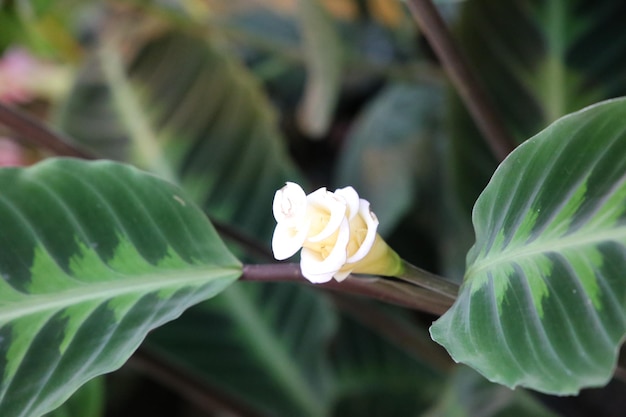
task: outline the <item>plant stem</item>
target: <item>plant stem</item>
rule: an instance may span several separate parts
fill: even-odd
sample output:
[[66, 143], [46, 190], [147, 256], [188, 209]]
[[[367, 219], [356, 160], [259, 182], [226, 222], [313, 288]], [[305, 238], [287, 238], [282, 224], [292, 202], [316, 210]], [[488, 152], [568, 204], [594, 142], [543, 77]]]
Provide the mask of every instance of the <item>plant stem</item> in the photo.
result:
[[298, 264], [265, 264], [261, 265], [244, 265], [241, 281], [270, 282], [293, 282], [301, 284], [308, 284], [320, 289], [331, 290], [353, 295], [360, 295], [408, 308], [423, 311], [437, 315], [445, 313], [453, 303], [454, 299], [447, 296], [443, 296], [428, 289], [387, 278], [373, 277], [362, 277], [350, 276], [342, 282], [331, 281], [323, 284], [312, 284], [304, 278]]
[[34, 118], [21, 111], [2, 104], [0, 104], [0, 123], [12, 130], [23, 141], [50, 151], [56, 155], [75, 157], [85, 159], [95, 159], [95, 157], [75, 144], [68, 138], [52, 130]]
[[516, 147], [516, 143], [509, 134], [489, 97], [481, 84], [472, 72], [469, 65], [456, 45], [442, 18], [431, 0], [407, 0], [408, 7], [413, 17], [422, 30], [423, 34], [433, 49], [449, 77], [496, 158], [501, 161]]
[[216, 230], [222, 238], [227, 239], [239, 245], [249, 255], [260, 260], [273, 262], [274, 258], [272, 253], [267, 246], [258, 241], [252, 237], [238, 230], [234, 227], [211, 217], [208, 217]]
[[459, 289], [458, 285], [442, 277], [414, 266], [403, 260], [403, 272], [399, 275], [396, 276], [397, 278], [439, 294], [450, 300], [455, 300], [457, 297]]

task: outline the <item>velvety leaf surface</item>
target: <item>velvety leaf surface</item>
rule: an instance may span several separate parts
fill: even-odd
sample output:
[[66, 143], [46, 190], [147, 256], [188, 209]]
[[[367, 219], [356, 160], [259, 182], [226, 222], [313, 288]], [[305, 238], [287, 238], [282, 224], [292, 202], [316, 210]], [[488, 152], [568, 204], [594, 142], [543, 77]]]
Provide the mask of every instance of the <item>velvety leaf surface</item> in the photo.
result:
[[123, 364], [150, 330], [177, 317], [188, 307], [213, 296], [235, 280], [240, 273], [240, 264], [227, 250], [202, 212], [184, 197], [181, 190], [153, 176], [123, 165], [106, 161], [93, 163], [62, 159], [48, 161], [30, 168], [0, 169], [0, 224], [0, 276], [0, 416], [30, 417], [40, 415], [60, 405], [75, 390], [94, 376], [114, 370]]
[[473, 214], [477, 242], [468, 255], [467, 268], [461, 293], [453, 307], [431, 327], [433, 339], [445, 346], [456, 361], [467, 363], [491, 380], [512, 387], [520, 385], [554, 394], [574, 394], [582, 387], [603, 385], [611, 377], [616, 361], [617, 351], [626, 330], [626, 282], [623, 277], [626, 263], [626, 99], [618, 99], [596, 105], [562, 119], [522, 145], [504, 161], [477, 202]]

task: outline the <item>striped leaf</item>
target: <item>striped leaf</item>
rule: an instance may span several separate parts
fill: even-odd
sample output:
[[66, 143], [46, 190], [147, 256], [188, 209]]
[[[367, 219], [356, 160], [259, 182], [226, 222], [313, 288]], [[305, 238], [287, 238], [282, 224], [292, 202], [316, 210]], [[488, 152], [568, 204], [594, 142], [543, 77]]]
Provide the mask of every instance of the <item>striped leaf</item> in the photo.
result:
[[0, 415], [15, 417], [38, 416], [57, 407], [79, 387], [92, 377], [119, 368], [143, 340], [148, 331], [179, 316], [186, 308], [218, 293], [240, 275], [240, 263], [227, 251], [203, 213], [185, 198], [179, 189], [153, 176], [120, 164], [109, 162], [85, 162], [67, 159], [46, 161], [31, 168], [0, 169], [0, 275], [0, 393]]
[[[622, 75], [626, 69], [626, 32], [622, 30], [626, 3], [621, 0], [513, 0], [504, 2], [499, 0], [474, 0], [463, 3], [460, 18], [456, 28], [459, 45], [477, 70], [495, 103], [509, 130], [520, 142], [533, 135], [558, 118], [599, 101], [626, 95], [626, 79]], [[484, 187], [497, 165], [466, 112], [458, 104], [452, 106], [452, 171], [459, 199], [468, 214], [477, 197]]]
[[[271, 207], [274, 192], [288, 179], [296, 180], [298, 175], [288, 156], [277, 126], [273, 110], [256, 81], [247, 70], [229, 54], [221, 50], [211, 40], [180, 31], [165, 29], [149, 39], [128, 37], [124, 41], [137, 50], [128, 63], [122, 62], [121, 52], [110, 47], [100, 58], [101, 71], [94, 71], [91, 66], [86, 68], [65, 106], [59, 110], [58, 119], [64, 130], [100, 155], [125, 161], [167, 176], [179, 183], [196, 202], [214, 219], [232, 224], [243, 231], [265, 237], [271, 236], [274, 225], [270, 215], [258, 207]], [[119, 31], [123, 32], [128, 29], [121, 24]], [[139, 20], [138, 27], [146, 23]]]
[[[411, 329], [403, 333], [402, 342], [392, 343], [350, 318], [343, 318], [332, 352], [333, 362], [337, 378], [336, 398], [332, 415], [344, 417], [409, 416], [417, 416], [433, 402], [443, 387], [444, 380], [441, 369], [437, 368], [438, 362], [430, 356], [431, 352], [420, 346], [420, 341], [437, 349], [439, 348], [427, 339], [426, 328], [417, 328], [411, 318], [404, 317], [391, 310], [387, 310], [381, 317], [382, 324], [391, 328]], [[370, 306], [366, 305], [360, 306], [379, 314], [378, 306]], [[405, 349], [404, 344], [410, 346], [413, 350]]]
[[436, 405], [429, 411], [420, 416], [425, 417], [553, 417], [558, 416], [526, 391], [519, 389], [512, 391], [500, 385], [490, 383], [468, 367], [458, 366], [450, 376], [447, 385], [439, 397]]
[[432, 338], [445, 346], [455, 360], [469, 364], [491, 380], [512, 387], [520, 385], [548, 393], [573, 394], [583, 387], [604, 385], [611, 376], [615, 365], [618, 348], [626, 330], [626, 160], [626, 99], [618, 99], [593, 106], [558, 121], [522, 145], [503, 162], [476, 203], [473, 214], [476, 242], [468, 255], [466, 272], [460, 296], [452, 308], [431, 327]]
[[[519, 142], [536, 134], [558, 118], [599, 101], [626, 95], [626, 78], [622, 76], [626, 70], [626, 31], [622, 30], [626, 4], [623, 0], [508, 0], [473, 0], [460, 3], [461, 14], [456, 29], [459, 46], [470, 60], [493, 100], [508, 129]], [[444, 148], [448, 155], [448, 171], [450, 211], [455, 223], [446, 247], [450, 249], [445, 262], [453, 270], [463, 269], [463, 257], [457, 254], [467, 253], [473, 239], [459, 238], [458, 229], [471, 230], [470, 210], [496, 168], [497, 163], [459, 100], [453, 100], [450, 106], [451, 146]], [[453, 222], [448, 220], [443, 227]]]
[[[275, 223], [271, 214], [271, 204], [274, 193], [287, 180], [297, 180], [299, 176], [287, 155], [271, 106], [253, 76], [227, 50], [219, 49], [213, 39], [170, 28], [149, 39], [125, 38], [125, 45], [133, 45], [137, 51], [124, 68], [110, 66], [107, 77], [100, 79], [92, 69], [87, 69], [61, 115], [65, 129], [100, 153], [137, 162], [137, 145], [143, 137], [158, 147], [181, 185], [210, 216], [269, 244]], [[221, 390], [228, 391], [255, 410], [273, 415], [322, 415], [329, 406], [332, 383], [331, 369], [324, 348], [335, 312], [320, 294], [304, 286], [270, 285], [238, 283], [222, 294], [164, 327], [153, 335], [151, 347], [166, 353], [168, 358], [187, 367]], [[121, 110], [128, 105], [138, 118], [129, 121]], [[251, 384], [251, 375], [257, 375], [265, 382]], [[125, 152], [118, 152], [120, 142], [129, 144]], [[143, 127], [136, 129], [139, 120]], [[143, 21], [132, 22], [140, 26]]]
[[44, 417], [103, 417], [105, 410], [105, 376], [101, 376], [91, 380], [78, 389], [67, 401], [50, 413], [46, 413]]
[[335, 386], [326, 355], [331, 337], [336, 331], [336, 314], [329, 300], [299, 286], [282, 283], [263, 285], [242, 282], [231, 287], [213, 300], [192, 309], [178, 320], [154, 332], [148, 339], [148, 346], [181, 364], [189, 371], [197, 374], [209, 383], [226, 391], [233, 397], [266, 415], [275, 416], [327, 416]]

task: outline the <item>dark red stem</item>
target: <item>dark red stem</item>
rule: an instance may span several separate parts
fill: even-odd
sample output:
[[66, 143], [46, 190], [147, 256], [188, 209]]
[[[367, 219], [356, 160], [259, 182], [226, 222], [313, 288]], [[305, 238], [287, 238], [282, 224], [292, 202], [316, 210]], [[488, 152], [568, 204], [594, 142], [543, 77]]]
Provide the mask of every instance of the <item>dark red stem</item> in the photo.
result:
[[411, 14], [421, 29], [423, 34], [439, 59], [444, 69], [460, 96], [496, 158], [501, 161], [516, 147], [516, 143], [506, 129], [496, 109], [479, 80], [473, 73], [467, 61], [453, 40], [451, 34], [441, 16], [431, 0], [408, 0], [407, 4]]

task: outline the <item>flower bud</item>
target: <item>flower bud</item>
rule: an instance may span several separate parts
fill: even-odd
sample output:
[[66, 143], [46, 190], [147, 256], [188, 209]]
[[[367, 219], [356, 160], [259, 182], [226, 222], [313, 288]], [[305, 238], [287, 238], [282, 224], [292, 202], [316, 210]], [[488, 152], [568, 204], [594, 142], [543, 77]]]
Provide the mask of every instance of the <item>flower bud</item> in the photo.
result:
[[289, 181], [284, 187], [276, 192], [273, 203], [273, 211], [277, 224], [272, 241], [272, 248], [276, 259], [283, 260], [292, 256], [301, 249], [301, 269], [304, 276], [313, 283], [329, 282], [333, 277], [338, 281], [345, 279], [351, 272], [381, 275], [395, 275], [402, 271], [402, 262], [398, 256], [377, 233], [378, 219], [370, 210], [370, 203], [360, 198], [352, 187], [340, 188], [333, 193], [321, 188], [307, 196], [300, 186]]

